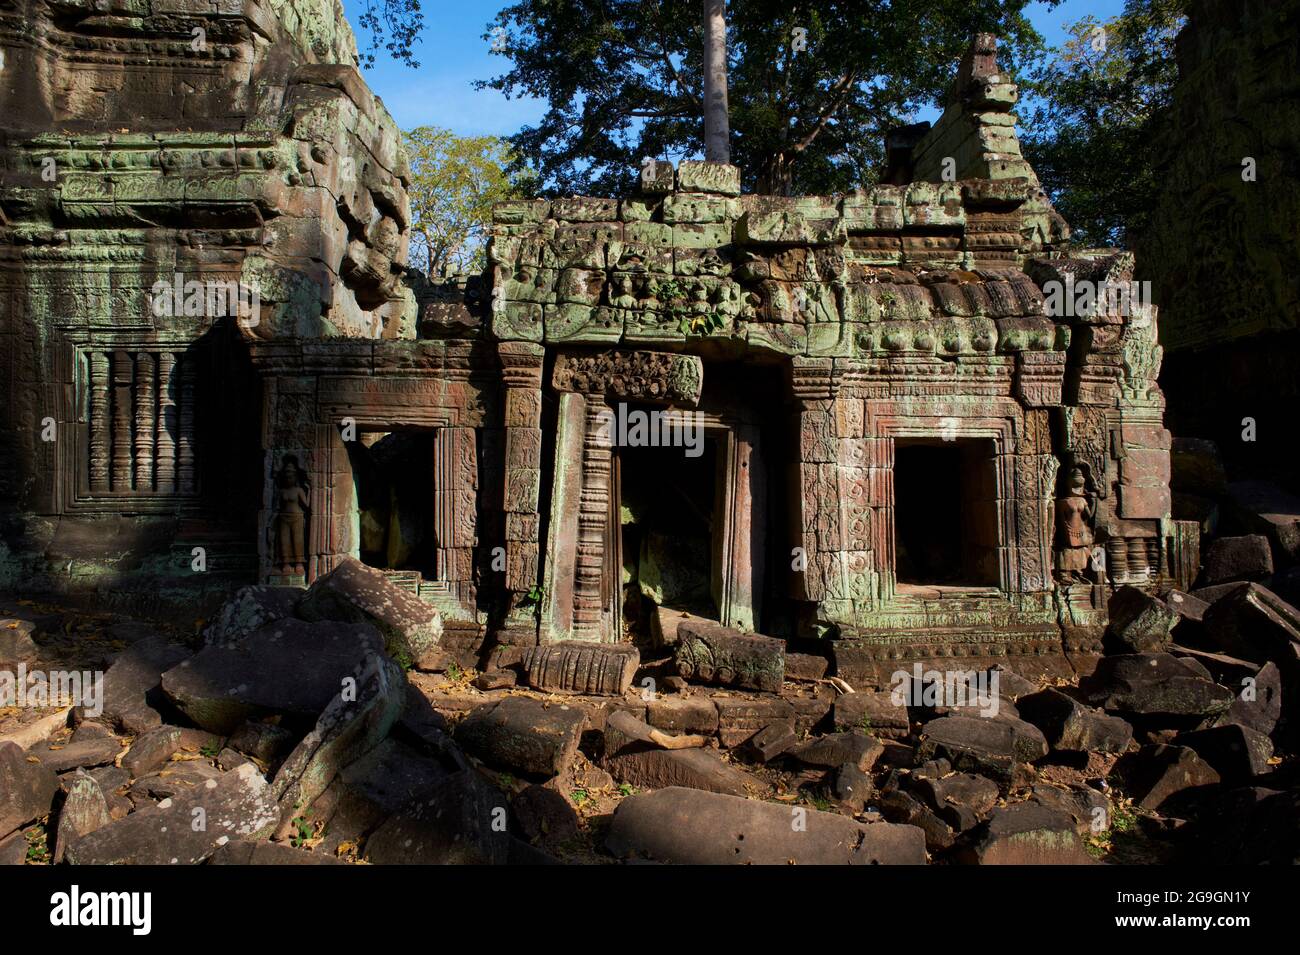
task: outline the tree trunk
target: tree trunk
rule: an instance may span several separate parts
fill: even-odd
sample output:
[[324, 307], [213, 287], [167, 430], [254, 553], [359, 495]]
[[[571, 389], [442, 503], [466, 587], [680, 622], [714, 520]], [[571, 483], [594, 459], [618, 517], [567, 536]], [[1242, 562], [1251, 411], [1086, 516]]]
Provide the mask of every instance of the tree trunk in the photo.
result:
[[705, 45], [704, 54], [704, 102], [705, 160], [713, 162], [730, 163], [726, 37], [725, 0], [703, 0]]

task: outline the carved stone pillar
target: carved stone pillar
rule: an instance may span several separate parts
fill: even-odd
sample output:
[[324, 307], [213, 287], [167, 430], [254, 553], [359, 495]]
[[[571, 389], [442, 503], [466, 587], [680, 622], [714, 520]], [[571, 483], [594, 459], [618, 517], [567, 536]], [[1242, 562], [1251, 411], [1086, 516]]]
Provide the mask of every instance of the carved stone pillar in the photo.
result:
[[109, 387], [109, 365], [108, 356], [101, 352], [92, 352], [89, 357], [90, 384], [89, 393], [89, 485], [92, 493], [102, 493], [109, 490], [110, 472], [111, 425]]
[[114, 492], [130, 491], [132, 486], [131, 447], [131, 423], [133, 368], [131, 357], [126, 351], [111, 352], [112, 398], [111, 485]]
[[795, 599], [819, 602], [826, 599], [846, 599], [847, 593], [841, 538], [839, 531], [838, 461], [839, 449], [836, 433], [834, 396], [838, 390], [838, 379], [831, 359], [796, 358], [791, 367], [791, 384], [795, 407], [795, 426], [798, 430], [799, 459], [793, 464], [794, 476], [793, 487], [797, 488], [798, 498], [791, 510], [791, 538], [802, 551], [802, 559], [794, 563], [793, 586]]
[[601, 640], [603, 633], [602, 618], [606, 609], [602, 593], [606, 537], [609, 519], [611, 460], [611, 443], [607, 428], [602, 426], [602, 412], [608, 412], [608, 407], [600, 396], [589, 395], [586, 402], [582, 465], [583, 479], [579, 505], [577, 539], [577, 554], [574, 585], [574, 622], [573, 635], [575, 639]]
[[506, 516], [506, 575], [505, 588], [516, 595], [523, 595], [537, 585], [538, 578], [539, 542], [538, 499], [540, 488], [541, 438], [541, 387], [544, 350], [540, 344], [524, 342], [503, 342], [498, 345], [504, 387], [505, 471], [503, 510]]
[[155, 354], [142, 350], [135, 355], [136, 373], [134, 415], [134, 489], [141, 494], [153, 491], [154, 449], [154, 432], [156, 417], [156, 395]]

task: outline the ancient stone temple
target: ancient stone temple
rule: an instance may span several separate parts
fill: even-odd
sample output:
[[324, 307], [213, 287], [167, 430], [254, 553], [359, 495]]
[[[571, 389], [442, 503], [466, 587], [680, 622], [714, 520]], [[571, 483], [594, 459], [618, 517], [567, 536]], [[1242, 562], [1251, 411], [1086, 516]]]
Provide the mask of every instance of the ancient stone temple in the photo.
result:
[[[23, 0], [0, 8], [6, 62], [0, 99], [12, 130], [3, 144], [0, 322], [4, 343], [3, 583], [11, 587], [100, 593], [105, 601], [184, 601], [246, 583], [307, 585], [353, 556], [440, 609], [444, 646], [472, 658], [496, 646], [660, 638], [685, 612], [742, 631], [824, 643], [839, 675], [874, 682], [906, 661], [961, 658], [1051, 673], [1097, 649], [1113, 587], [1187, 585], [1197, 566], [1195, 529], [1171, 521], [1155, 310], [1127, 294], [1132, 256], [1065, 254], [1066, 230], [1019, 151], [1011, 113], [1017, 90], [998, 70], [992, 37], [980, 37], [962, 63], [941, 120], [891, 143], [889, 182], [839, 197], [742, 196], [735, 167], [698, 162], [646, 164], [635, 196], [506, 202], [497, 209], [485, 276], [430, 289], [406, 272], [407, 184], [397, 129], [354, 70], [355, 48], [332, 2], [152, 3], [146, 15], [105, 13], [100, 5]], [[213, 308], [213, 290], [232, 287], [236, 308]]]

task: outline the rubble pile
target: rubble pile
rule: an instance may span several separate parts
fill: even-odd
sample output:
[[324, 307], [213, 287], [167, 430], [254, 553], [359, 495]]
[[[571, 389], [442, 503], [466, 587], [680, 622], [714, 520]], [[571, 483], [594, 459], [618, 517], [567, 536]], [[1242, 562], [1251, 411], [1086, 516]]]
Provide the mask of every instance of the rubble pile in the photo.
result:
[[[1105, 656], [1081, 659], [1078, 679], [1033, 682], [1008, 669], [899, 671], [890, 686], [854, 687], [834, 675], [832, 659], [712, 623], [659, 629], [677, 638], [642, 655], [630, 644], [569, 643], [490, 651], [477, 674], [437, 651], [438, 613], [359, 564], [319, 579], [310, 589], [252, 586], [237, 593], [189, 647], [135, 624], [116, 631], [132, 638], [107, 668], [99, 707], [65, 708], [63, 722], [42, 740], [7, 732], [0, 748], [0, 856], [5, 862], [190, 864], [491, 863], [570, 862], [944, 864], [1147, 862], [1293, 862], [1300, 856], [1294, 820], [1300, 789], [1293, 753], [1300, 671], [1300, 612], [1258, 580], [1218, 581], [1220, 563], [1209, 561], [1205, 588], [1157, 595], [1123, 586], [1110, 599]], [[52, 619], [31, 614], [0, 623], [12, 656], [39, 667]]]

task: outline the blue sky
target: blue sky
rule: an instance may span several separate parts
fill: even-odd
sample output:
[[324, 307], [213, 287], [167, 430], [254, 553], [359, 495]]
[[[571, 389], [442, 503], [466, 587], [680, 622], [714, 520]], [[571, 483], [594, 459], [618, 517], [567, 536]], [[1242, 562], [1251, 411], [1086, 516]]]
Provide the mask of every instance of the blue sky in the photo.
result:
[[[381, 50], [375, 67], [363, 72], [371, 87], [381, 97], [401, 128], [408, 129], [424, 124], [446, 127], [461, 135], [508, 135], [543, 115], [544, 103], [534, 100], [508, 100], [495, 90], [474, 91], [473, 80], [487, 79], [508, 69], [507, 59], [491, 53], [489, 41], [482, 39], [487, 24], [506, 3], [495, 0], [425, 0], [425, 29], [415, 55], [421, 65], [417, 71], [386, 57]], [[1043, 3], [1034, 3], [1027, 9], [1037, 28], [1052, 45], [1063, 40], [1065, 25], [1090, 14], [1102, 20], [1120, 13], [1123, 0], [1067, 0], [1049, 12]], [[345, 10], [355, 29], [362, 3], [357, 0], [344, 0]], [[364, 45], [367, 37], [358, 30], [358, 43]], [[927, 112], [917, 118], [934, 119]]]

